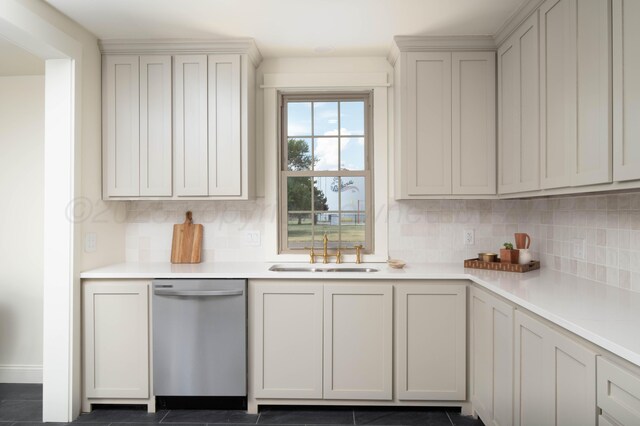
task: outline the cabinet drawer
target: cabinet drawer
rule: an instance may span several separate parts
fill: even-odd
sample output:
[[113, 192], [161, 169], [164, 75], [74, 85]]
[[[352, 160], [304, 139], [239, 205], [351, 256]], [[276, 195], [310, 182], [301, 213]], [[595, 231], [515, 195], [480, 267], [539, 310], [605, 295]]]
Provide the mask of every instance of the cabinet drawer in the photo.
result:
[[597, 364], [597, 401], [598, 405], [605, 413], [623, 426], [640, 424], [640, 378], [632, 373], [620, 367], [601, 357], [598, 357]]

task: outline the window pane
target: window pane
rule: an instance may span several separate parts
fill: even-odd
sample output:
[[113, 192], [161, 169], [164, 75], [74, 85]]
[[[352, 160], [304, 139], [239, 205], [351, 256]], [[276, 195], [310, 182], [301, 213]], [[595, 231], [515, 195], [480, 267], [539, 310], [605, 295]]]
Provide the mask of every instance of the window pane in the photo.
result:
[[288, 161], [287, 170], [292, 171], [311, 170], [313, 161], [311, 150], [311, 139], [295, 138], [290, 138], [288, 141], [288, 153], [287, 157]]
[[342, 248], [353, 248], [353, 246], [360, 244], [364, 246], [366, 238], [366, 217], [364, 213], [352, 212], [354, 213], [343, 213], [341, 216], [341, 230]]
[[365, 170], [365, 153], [364, 138], [340, 138], [340, 145], [341, 170]]
[[287, 102], [287, 114], [288, 112], [287, 121], [287, 136], [296, 136], [300, 135], [305, 136], [311, 135], [311, 102]]
[[315, 158], [314, 163], [314, 170], [319, 170], [323, 171], [332, 170], [338, 170], [338, 160], [339, 158], [338, 153], [339, 151], [338, 138], [316, 138], [314, 141], [314, 154]]
[[338, 185], [339, 177], [316, 177], [314, 180], [314, 210], [319, 211], [335, 210], [335, 211], [339, 210], [339, 202]]
[[351, 211], [364, 212], [366, 208], [366, 203], [365, 177], [343, 177], [340, 182], [341, 202], [341, 210], [344, 211], [350, 210]]
[[308, 177], [287, 177], [287, 203], [288, 211], [311, 211], [312, 182], [312, 178]]
[[312, 236], [312, 217], [311, 213], [291, 213], [288, 215], [287, 232], [288, 247], [291, 249], [302, 249], [306, 247], [311, 247], [313, 239]]
[[315, 213], [315, 215], [314, 242], [314, 247], [322, 248], [324, 235], [326, 232], [328, 239], [328, 248], [337, 248], [339, 245], [340, 233], [339, 235], [340, 221], [340, 215], [336, 212]]
[[349, 101], [340, 103], [340, 124], [341, 128], [340, 133], [342, 135], [364, 135], [364, 101]]
[[329, 135], [338, 135], [338, 102], [314, 102], [314, 135], [318, 136]]

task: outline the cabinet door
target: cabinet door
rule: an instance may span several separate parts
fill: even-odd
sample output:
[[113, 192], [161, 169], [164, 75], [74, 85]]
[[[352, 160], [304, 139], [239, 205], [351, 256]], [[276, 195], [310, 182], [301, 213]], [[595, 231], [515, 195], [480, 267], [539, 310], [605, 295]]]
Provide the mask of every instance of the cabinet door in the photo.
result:
[[321, 284], [315, 285], [282, 283], [258, 284], [250, 283], [251, 300], [254, 305], [250, 312], [255, 312], [255, 317], [251, 322], [254, 332], [251, 348], [254, 352], [254, 396], [260, 398], [305, 398], [322, 399], [322, 325], [323, 288]]
[[571, 151], [573, 177], [571, 182], [575, 186], [611, 182], [612, 178], [611, 93], [610, 87], [611, 23], [610, 0], [580, 0], [576, 2], [577, 36], [577, 137]]
[[324, 399], [392, 400], [392, 284], [352, 285], [344, 283], [324, 286]]
[[174, 180], [175, 192], [177, 196], [208, 196], [208, 170], [207, 81], [207, 55], [175, 55], [174, 60], [174, 115], [175, 119], [174, 138], [174, 165], [175, 169]]
[[576, 115], [577, 111], [576, 102], [576, 74], [576, 0], [547, 0], [540, 8], [540, 58], [541, 146], [541, 187], [546, 189], [571, 186], [573, 164], [572, 147], [576, 146]]
[[452, 194], [496, 194], [496, 133], [495, 110], [495, 52], [454, 52], [452, 56], [452, 183]]
[[83, 337], [85, 396], [91, 398], [149, 398], [149, 303], [148, 282], [86, 282], [83, 286]]
[[466, 284], [424, 284], [411, 284], [409, 285], [396, 285], [397, 369], [397, 378], [398, 400], [466, 400]]
[[551, 375], [551, 384], [549, 391], [553, 396], [554, 405], [550, 411], [555, 414], [553, 425], [595, 426], [597, 420], [596, 405], [596, 358], [595, 354], [567, 337], [552, 330], [550, 334], [551, 358], [551, 365], [547, 370]]
[[597, 418], [596, 409], [596, 354], [563, 335], [552, 330], [535, 319], [517, 311], [515, 316], [516, 336], [515, 358], [516, 364], [516, 384], [515, 401], [516, 425], [556, 425], [595, 426]]
[[515, 315], [515, 377], [514, 410], [516, 426], [529, 426], [552, 425], [553, 414], [551, 410], [553, 406], [553, 400], [549, 388], [551, 383], [547, 369], [549, 368], [548, 357], [549, 352], [545, 339], [548, 335], [548, 330], [546, 326], [516, 310]]
[[472, 401], [474, 409], [486, 424], [504, 426], [513, 424], [513, 311], [513, 307], [505, 303], [483, 291], [473, 287], [471, 301], [471, 320], [472, 334], [471, 338], [472, 388]]
[[406, 73], [407, 78], [406, 89], [407, 106], [406, 111], [405, 129], [407, 149], [403, 159], [407, 175], [407, 191], [409, 196], [439, 194], [452, 194], [451, 177], [451, 126], [452, 122], [451, 105], [451, 53], [429, 52], [411, 52], [407, 54]]
[[131, 196], [138, 196], [140, 191], [139, 180], [140, 169], [139, 156], [140, 152], [139, 115], [139, 57], [130, 55], [104, 55], [103, 60], [103, 154], [106, 159], [106, 166], [103, 170], [105, 174], [104, 178], [106, 195], [110, 197]]
[[167, 55], [140, 56], [140, 196], [172, 196], [172, 107], [171, 56]]
[[209, 196], [241, 196], [241, 171], [240, 104], [240, 55], [209, 55], [208, 60], [208, 69], [209, 141]]
[[633, 0], [613, 0], [613, 109], [614, 125], [613, 129], [614, 139], [614, 180], [621, 181], [640, 179], [640, 119], [640, 104], [638, 100], [640, 96], [640, 51], [637, 46], [640, 39], [640, 2]]
[[539, 87], [539, 58], [538, 13], [534, 12], [498, 50], [498, 147], [499, 169], [498, 174], [499, 190], [501, 194], [536, 190], [540, 188]]

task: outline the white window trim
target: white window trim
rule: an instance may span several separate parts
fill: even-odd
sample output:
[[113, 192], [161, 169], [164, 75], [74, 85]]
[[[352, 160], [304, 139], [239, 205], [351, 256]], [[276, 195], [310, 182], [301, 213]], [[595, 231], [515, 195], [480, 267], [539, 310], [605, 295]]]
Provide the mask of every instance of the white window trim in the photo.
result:
[[[278, 93], [306, 91], [356, 91], [364, 88], [372, 90], [373, 117], [371, 146], [373, 150], [373, 161], [374, 219], [373, 230], [375, 241], [375, 253], [363, 256], [365, 262], [385, 262], [388, 258], [388, 148], [389, 144], [388, 113], [388, 90], [387, 73], [347, 73], [301, 74], [264, 74], [264, 83], [261, 87], [264, 93], [263, 126], [264, 130], [265, 192], [265, 204], [276, 208], [274, 217], [265, 224], [264, 246], [266, 260], [272, 262], [308, 262], [309, 258], [308, 254], [278, 253], [279, 223], [278, 200], [279, 192], [278, 184], [279, 172], [278, 145], [280, 141], [279, 133], [278, 100]], [[343, 261], [352, 264], [355, 260], [355, 255], [345, 255]]]

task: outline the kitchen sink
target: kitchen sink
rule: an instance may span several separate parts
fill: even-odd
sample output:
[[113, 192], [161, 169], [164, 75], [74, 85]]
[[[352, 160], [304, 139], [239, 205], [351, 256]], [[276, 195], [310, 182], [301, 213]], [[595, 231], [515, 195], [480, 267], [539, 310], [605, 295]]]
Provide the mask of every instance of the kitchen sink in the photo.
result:
[[271, 271], [278, 272], [312, 272], [321, 273], [325, 272], [342, 273], [369, 273], [378, 272], [378, 269], [367, 267], [311, 267], [292, 266], [274, 265], [268, 269]]

